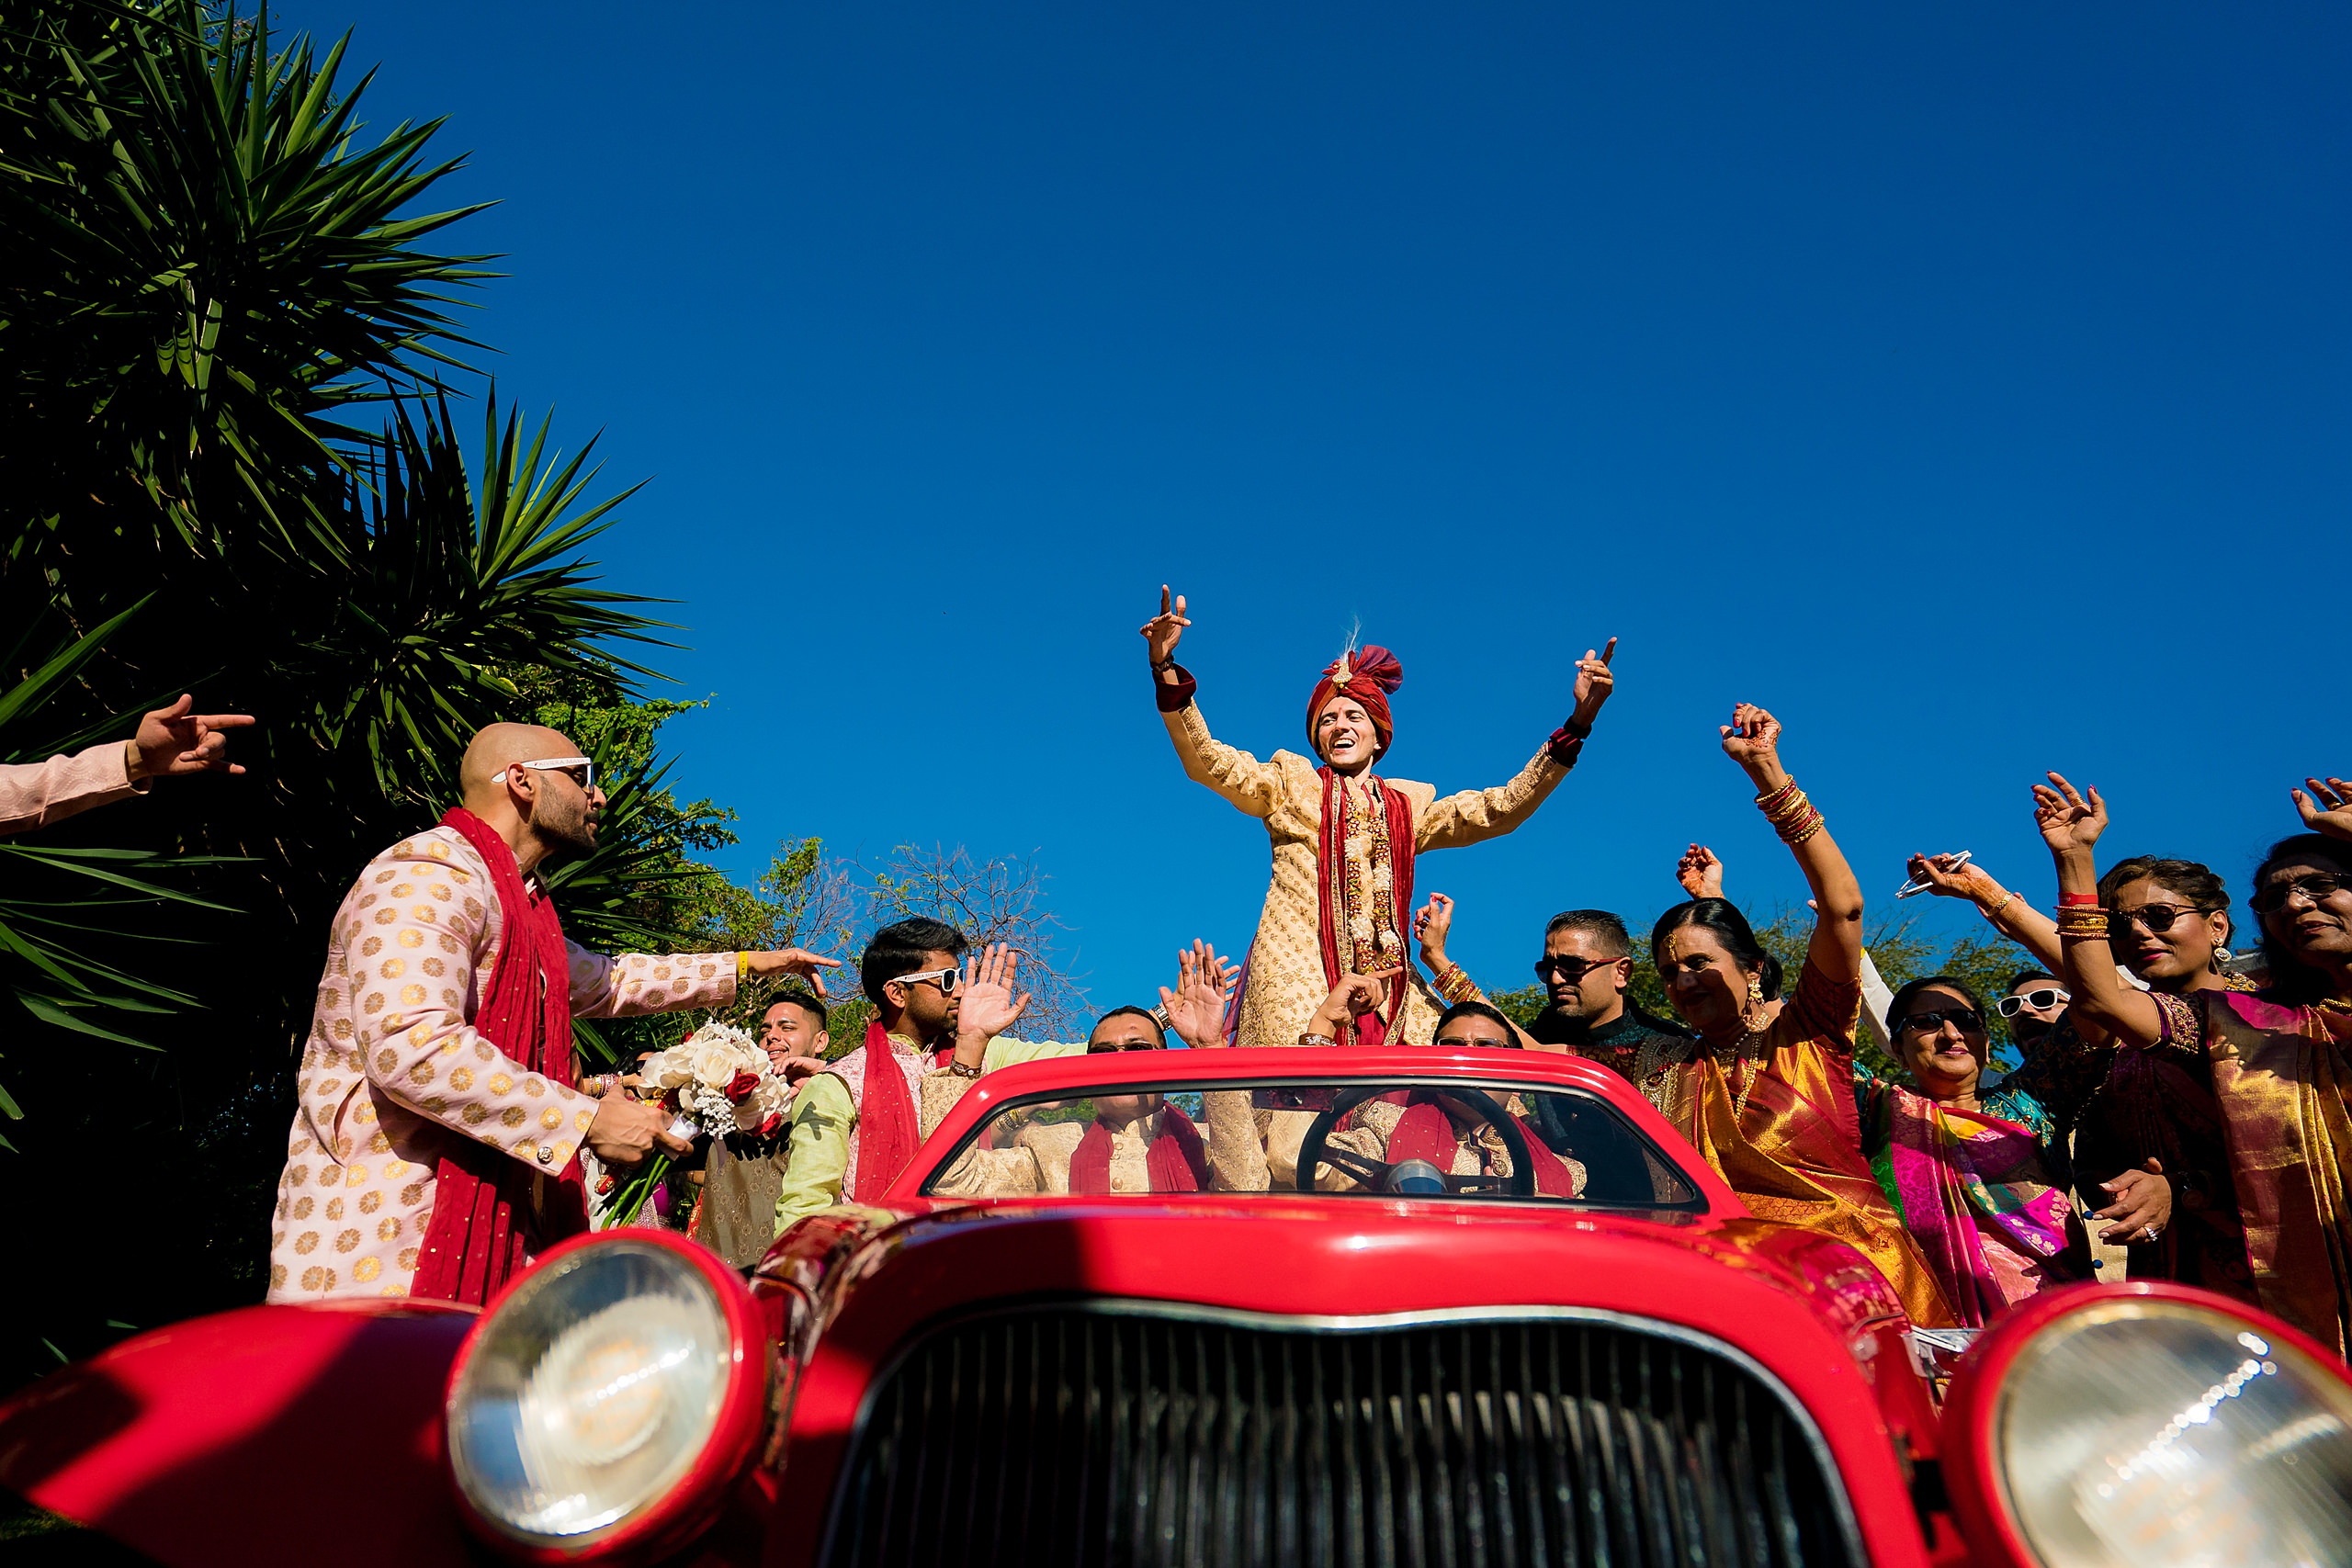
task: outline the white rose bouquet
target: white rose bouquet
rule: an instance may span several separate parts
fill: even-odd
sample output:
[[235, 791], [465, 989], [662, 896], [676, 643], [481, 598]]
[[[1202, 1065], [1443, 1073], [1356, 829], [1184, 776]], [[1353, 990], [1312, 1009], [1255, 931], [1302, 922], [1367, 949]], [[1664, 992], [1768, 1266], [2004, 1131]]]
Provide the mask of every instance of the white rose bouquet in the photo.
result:
[[[782, 1128], [796, 1090], [775, 1072], [767, 1054], [750, 1034], [731, 1025], [714, 1021], [702, 1026], [680, 1043], [643, 1060], [637, 1074], [644, 1087], [662, 1090], [661, 1103], [676, 1114], [669, 1133], [684, 1140], [705, 1134], [719, 1138], [739, 1131], [770, 1137]], [[628, 1224], [673, 1166], [670, 1156], [657, 1153], [634, 1173], [613, 1201], [607, 1225]]]

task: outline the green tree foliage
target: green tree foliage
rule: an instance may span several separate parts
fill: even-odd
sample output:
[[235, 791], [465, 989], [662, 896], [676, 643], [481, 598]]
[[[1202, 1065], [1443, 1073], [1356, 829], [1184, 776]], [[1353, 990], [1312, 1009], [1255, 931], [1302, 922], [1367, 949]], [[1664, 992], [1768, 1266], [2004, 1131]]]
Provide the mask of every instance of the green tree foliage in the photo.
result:
[[0, 620], [17, 644], [0, 675], [0, 748], [12, 757], [129, 732], [133, 714], [194, 689], [207, 709], [259, 716], [233, 742], [247, 777], [190, 779], [7, 843], [0, 857], [0, 1015], [14, 1141], [43, 1195], [40, 1332], [68, 1354], [91, 1350], [120, 1324], [151, 1324], [255, 1298], [326, 918], [366, 858], [454, 804], [457, 758], [476, 727], [562, 703], [609, 762], [615, 800], [599, 855], [569, 868], [558, 897], [586, 938], [628, 932], [652, 945], [695, 930], [727, 896], [694, 857], [729, 836], [725, 812], [671, 797], [650, 746], [672, 705], [645, 703], [630, 657], [660, 630], [582, 555], [623, 496], [598, 496], [590, 462], [489, 397], [464, 417], [443, 382], [469, 347], [454, 321], [484, 258], [430, 248], [469, 208], [435, 209], [434, 123], [370, 131], [342, 56], [187, 1], [24, 0], [0, 28]]

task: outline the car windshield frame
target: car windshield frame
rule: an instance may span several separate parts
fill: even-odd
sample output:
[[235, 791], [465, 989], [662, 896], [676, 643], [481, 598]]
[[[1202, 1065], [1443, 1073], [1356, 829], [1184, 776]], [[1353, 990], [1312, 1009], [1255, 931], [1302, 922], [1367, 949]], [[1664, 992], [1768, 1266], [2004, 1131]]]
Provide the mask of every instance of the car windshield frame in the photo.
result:
[[[930, 1160], [910, 1195], [933, 1201], [1068, 1201], [1072, 1194], [1046, 1193], [965, 1196], [935, 1193], [932, 1188], [976, 1143], [984, 1131], [1010, 1112], [1039, 1103], [1143, 1093], [1256, 1092], [1271, 1089], [1351, 1090], [1370, 1089], [1376, 1094], [1420, 1089], [1483, 1091], [1491, 1094], [1553, 1094], [1580, 1098], [1609, 1115], [1621, 1132], [1668, 1171], [1691, 1195], [1685, 1200], [1639, 1202], [1490, 1193], [1416, 1194], [1350, 1190], [1301, 1190], [1275, 1185], [1263, 1191], [1204, 1191], [1182, 1196], [1224, 1199], [1303, 1199], [1527, 1205], [1567, 1213], [1654, 1213], [1680, 1219], [1702, 1217], [1716, 1213], [1707, 1185], [1606, 1093], [1589, 1086], [1520, 1076], [1507, 1071], [1432, 1071], [1425, 1066], [1391, 1073], [1349, 1070], [1227, 1074], [1173, 1071], [1146, 1078], [1125, 1075], [1120, 1078], [1077, 1077], [1066, 1084], [993, 1096], [969, 1124]], [[1170, 1194], [1083, 1194], [1084, 1200], [1131, 1201]], [[1069, 1057], [1053, 1063], [1068, 1071], [1089, 1058]], [[1139, 1054], [1120, 1054], [1125, 1067]]]

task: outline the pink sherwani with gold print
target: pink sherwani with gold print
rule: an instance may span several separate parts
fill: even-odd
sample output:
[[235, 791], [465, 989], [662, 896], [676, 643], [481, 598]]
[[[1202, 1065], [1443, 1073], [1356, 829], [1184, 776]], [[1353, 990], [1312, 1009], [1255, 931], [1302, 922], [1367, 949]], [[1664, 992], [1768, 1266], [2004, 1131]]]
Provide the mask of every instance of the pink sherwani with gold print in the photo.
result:
[[[471, 1027], [501, 943], [503, 919], [485, 863], [457, 831], [439, 827], [403, 840], [369, 863], [337, 909], [298, 1087], [299, 1100], [274, 1220], [268, 1298], [273, 1303], [407, 1293], [435, 1202], [435, 1174], [444, 1151], [468, 1137], [492, 1145], [552, 1181], [571, 1159], [594, 1114], [595, 1101], [522, 1067]], [[580, 1017], [621, 1017], [732, 1002], [738, 963], [734, 953], [605, 958], [568, 943], [571, 1012]]]

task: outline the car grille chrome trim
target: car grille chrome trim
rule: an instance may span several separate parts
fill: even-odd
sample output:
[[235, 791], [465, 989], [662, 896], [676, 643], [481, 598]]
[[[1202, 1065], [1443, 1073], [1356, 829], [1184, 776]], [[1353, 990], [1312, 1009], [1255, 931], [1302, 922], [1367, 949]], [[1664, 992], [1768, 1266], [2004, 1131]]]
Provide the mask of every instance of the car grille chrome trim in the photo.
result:
[[1512, 1306], [1359, 1316], [1296, 1316], [1126, 1299], [1032, 1302], [949, 1318], [924, 1329], [876, 1373], [862, 1404], [830, 1511], [820, 1561], [831, 1568], [910, 1568], [932, 1563], [1118, 1565], [1331, 1564], [1333, 1568], [1507, 1568], [1551, 1562], [1632, 1568], [1688, 1564], [1849, 1565], [1867, 1562], [1852, 1509], [1820, 1428], [1781, 1382], [1736, 1346], [1678, 1325], [1588, 1307]]

